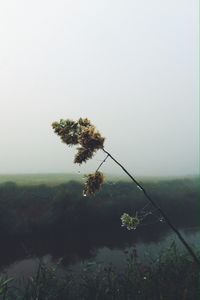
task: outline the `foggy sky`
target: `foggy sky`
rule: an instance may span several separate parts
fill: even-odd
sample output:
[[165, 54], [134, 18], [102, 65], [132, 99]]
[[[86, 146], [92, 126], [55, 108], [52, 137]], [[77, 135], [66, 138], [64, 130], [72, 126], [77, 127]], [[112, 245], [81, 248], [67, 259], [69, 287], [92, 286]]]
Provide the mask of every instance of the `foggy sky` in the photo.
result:
[[[106, 138], [105, 147], [135, 175], [185, 175], [198, 173], [198, 40], [197, 1], [185, 0], [128, 0], [124, 1], [114, 0], [58, 0], [37, 0], [33, 1], [21, 0], [1, 0], [0, 7], [0, 173], [77, 172], [93, 172], [104, 155], [100, 152], [93, 161], [82, 167], [73, 164], [75, 149], [68, 149], [53, 132], [50, 123], [61, 118], [71, 118], [88, 117]], [[121, 174], [121, 170], [110, 161], [102, 168], [105, 172]]]

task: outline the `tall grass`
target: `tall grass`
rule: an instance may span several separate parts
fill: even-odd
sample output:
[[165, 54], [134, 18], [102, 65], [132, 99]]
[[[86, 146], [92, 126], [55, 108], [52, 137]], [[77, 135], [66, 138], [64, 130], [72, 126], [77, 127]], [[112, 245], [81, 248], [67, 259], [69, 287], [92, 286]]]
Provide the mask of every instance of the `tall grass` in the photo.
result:
[[170, 247], [149, 264], [145, 264], [138, 259], [137, 252], [133, 249], [127, 256], [127, 260], [123, 271], [118, 272], [110, 265], [103, 265], [97, 264], [83, 265], [82, 271], [78, 274], [68, 271], [60, 272], [59, 264], [53, 267], [42, 262], [40, 262], [38, 269], [34, 276], [20, 282], [9, 282], [9, 279], [0, 279], [0, 292], [3, 291], [0, 295], [1, 300], [62, 300], [131, 300], [135, 299], [140, 300], [197, 300], [200, 292], [198, 283], [199, 279], [199, 271], [186, 253], [178, 251], [175, 243], [172, 243]]

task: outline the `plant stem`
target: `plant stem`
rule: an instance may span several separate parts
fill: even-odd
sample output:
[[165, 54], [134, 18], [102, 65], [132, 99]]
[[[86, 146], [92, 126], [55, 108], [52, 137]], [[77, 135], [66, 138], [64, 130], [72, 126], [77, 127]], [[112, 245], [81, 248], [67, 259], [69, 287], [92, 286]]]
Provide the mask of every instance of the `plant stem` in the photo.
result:
[[105, 164], [105, 162], [109, 156], [107, 153], [107, 155], [104, 159], [100, 164], [96, 170], [97, 173], [98, 171], [101, 167], [103, 164], [104, 162]]
[[136, 179], [120, 164], [112, 155], [103, 148], [102, 150], [116, 163], [120, 166], [123, 170], [132, 180], [141, 190], [149, 201], [161, 214], [165, 220], [166, 222], [170, 227], [176, 234], [180, 240], [194, 260], [197, 265], [200, 266], [200, 262], [197, 256], [194, 252], [192, 248], [190, 247], [181, 234], [171, 222], [167, 215], [165, 213], [154, 201], [148, 194], [146, 191]]

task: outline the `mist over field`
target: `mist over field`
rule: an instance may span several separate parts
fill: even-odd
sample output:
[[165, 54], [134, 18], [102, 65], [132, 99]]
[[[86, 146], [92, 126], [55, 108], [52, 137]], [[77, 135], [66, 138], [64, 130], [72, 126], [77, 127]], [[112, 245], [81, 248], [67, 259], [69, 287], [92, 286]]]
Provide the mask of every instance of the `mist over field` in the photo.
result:
[[135, 299], [164, 300], [197, 299], [199, 294], [200, 239], [198, 194], [199, 176], [199, 75], [198, 71], [199, 5], [198, 0], [150, 0], [100, 0], [34, 0], [0, 0], [0, 234], [0, 300], [38, 299], [59, 300], [122, 300]]
[[[0, 173], [84, 173], [93, 170], [105, 156], [100, 152], [92, 162], [81, 168], [73, 165], [74, 149], [67, 149], [53, 133], [51, 123], [62, 118], [71, 118], [88, 117], [106, 138], [105, 147], [110, 151], [132, 172], [138, 176], [166, 176], [170, 175], [181, 176], [197, 174], [199, 161], [198, 154], [198, 57], [197, 43], [198, 29], [197, 1], [179, 0], [160, 1], [156, 0], [148, 1], [90, 1], [39, 1], [12, 0], [0, 2], [1, 47], [0, 52], [0, 132], [1, 138]], [[104, 166], [104, 172], [121, 175], [121, 171], [108, 160]]]

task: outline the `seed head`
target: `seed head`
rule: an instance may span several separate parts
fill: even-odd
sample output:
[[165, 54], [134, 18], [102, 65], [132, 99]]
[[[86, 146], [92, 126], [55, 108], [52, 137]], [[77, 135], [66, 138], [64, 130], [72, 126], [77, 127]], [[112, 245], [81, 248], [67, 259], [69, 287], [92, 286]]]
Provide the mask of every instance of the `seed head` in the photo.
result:
[[90, 196], [88, 195], [93, 195], [95, 192], [100, 190], [101, 186], [103, 183], [105, 179], [103, 173], [96, 171], [96, 172], [92, 174], [89, 174], [85, 177], [87, 178], [85, 184], [83, 192], [83, 195]]
[[75, 156], [74, 162], [80, 164], [87, 161], [88, 159], [92, 158], [96, 151], [103, 148], [105, 138], [103, 138], [95, 126], [91, 124], [90, 120], [86, 118], [80, 118], [77, 122], [69, 119], [65, 120], [61, 119], [60, 122], [53, 122], [52, 126], [56, 134], [59, 135], [62, 141], [69, 146], [78, 145], [80, 146], [77, 149], [78, 151]]
[[121, 219], [122, 223], [122, 225], [120, 226], [125, 227], [129, 230], [136, 229], [137, 226], [139, 225], [140, 221], [137, 216], [133, 217], [126, 213], [123, 213], [120, 219]]
[[95, 153], [88, 148], [80, 147], [77, 148], [78, 151], [75, 156], [74, 161], [74, 163], [82, 164], [82, 163], [87, 161], [89, 159], [93, 157], [94, 154]]

